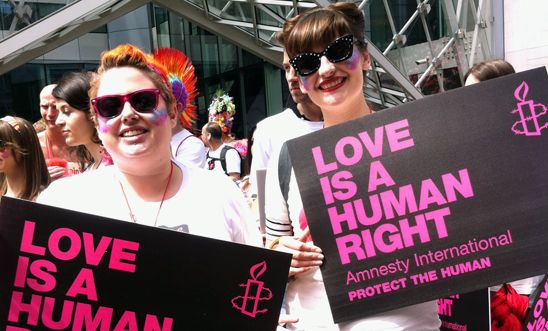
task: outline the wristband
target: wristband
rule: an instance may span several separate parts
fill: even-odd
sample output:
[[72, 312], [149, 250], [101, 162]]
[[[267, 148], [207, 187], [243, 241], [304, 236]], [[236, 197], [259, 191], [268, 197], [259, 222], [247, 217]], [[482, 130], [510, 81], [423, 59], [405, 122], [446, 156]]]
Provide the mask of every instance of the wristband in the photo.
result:
[[273, 240], [273, 241], [269, 243], [267, 247], [268, 249], [272, 249], [272, 250], [276, 248], [279, 244], [281, 237], [277, 237], [277, 238]]

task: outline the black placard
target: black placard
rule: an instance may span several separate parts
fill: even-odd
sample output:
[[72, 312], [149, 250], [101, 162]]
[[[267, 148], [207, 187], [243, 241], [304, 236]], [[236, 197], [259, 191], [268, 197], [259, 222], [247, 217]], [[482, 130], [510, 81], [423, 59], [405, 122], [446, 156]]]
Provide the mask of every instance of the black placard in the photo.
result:
[[157, 330], [275, 330], [289, 270], [290, 255], [264, 249], [94, 216], [10, 198], [2, 198], [0, 205], [0, 307], [0, 329], [8, 330]]
[[548, 113], [548, 79], [544, 67], [432, 96], [291, 140], [288, 145], [314, 243], [323, 249], [325, 260], [321, 269], [335, 322], [340, 322], [458, 293], [465, 293], [492, 285], [545, 273], [548, 269], [548, 198]]
[[548, 275], [545, 276], [538, 286], [534, 293], [536, 293], [532, 304], [523, 326], [523, 331], [539, 331], [548, 330]]
[[440, 331], [466, 331], [483, 330], [487, 331], [491, 330], [490, 311], [490, 300], [489, 289], [485, 288], [479, 290], [463, 294], [458, 294], [443, 298], [438, 300], [438, 312], [441, 322]]

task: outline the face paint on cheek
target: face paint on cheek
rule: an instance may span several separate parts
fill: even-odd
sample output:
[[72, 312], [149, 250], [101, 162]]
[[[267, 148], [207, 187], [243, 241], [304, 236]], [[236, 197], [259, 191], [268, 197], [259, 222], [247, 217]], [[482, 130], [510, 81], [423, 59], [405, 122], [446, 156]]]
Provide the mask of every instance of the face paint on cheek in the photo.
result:
[[358, 49], [354, 49], [352, 56], [347, 60], [345, 62], [348, 69], [349, 70], [354, 70], [359, 66], [360, 60], [360, 53], [356, 50]]
[[161, 126], [168, 120], [168, 116], [167, 112], [165, 108], [158, 108], [157, 110], [152, 113], [153, 117], [152, 119], [152, 123], [157, 126]]
[[0, 152], [0, 157], [4, 159], [10, 158], [12, 154], [10, 149], [8, 148], [5, 149], [1, 151]]
[[101, 133], [106, 133], [110, 130], [112, 126], [108, 123], [108, 119], [104, 119], [100, 117], [98, 117], [98, 126]]
[[308, 76], [299, 76], [300, 85], [303, 91], [308, 92], [310, 89], [310, 80]]

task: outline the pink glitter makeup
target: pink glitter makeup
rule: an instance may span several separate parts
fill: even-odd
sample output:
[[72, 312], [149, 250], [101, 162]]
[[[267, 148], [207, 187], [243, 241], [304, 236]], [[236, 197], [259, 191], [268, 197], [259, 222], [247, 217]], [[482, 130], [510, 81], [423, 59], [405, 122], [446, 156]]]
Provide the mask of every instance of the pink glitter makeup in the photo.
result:
[[165, 108], [159, 108], [154, 112], [152, 114], [153, 118], [152, 119], [152, 123], [157, 126], [161, 126], [167, 121], [168, 117], [168, 116], [167, 112]]

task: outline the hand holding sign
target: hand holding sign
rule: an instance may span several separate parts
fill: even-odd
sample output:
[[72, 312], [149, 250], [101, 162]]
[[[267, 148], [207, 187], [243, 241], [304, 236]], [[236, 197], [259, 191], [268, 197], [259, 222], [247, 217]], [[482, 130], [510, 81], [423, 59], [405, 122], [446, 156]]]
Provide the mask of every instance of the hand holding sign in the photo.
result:
[[289, 276], [293, 276], [307, 271], [316, 266], [321, 266], [324, 257], [320, 248], [312, 244], [307, 242], [310, 237], [308, 226], [300, 237], [294, 237], [284, 236], [279, 238], [278, 244], [275, 249], [284, 252], [292, 254], [292, 258]]

